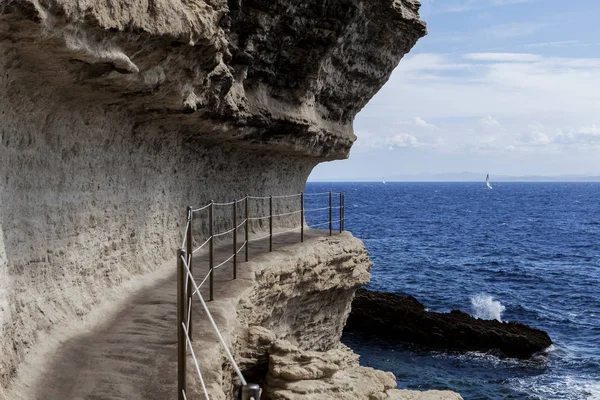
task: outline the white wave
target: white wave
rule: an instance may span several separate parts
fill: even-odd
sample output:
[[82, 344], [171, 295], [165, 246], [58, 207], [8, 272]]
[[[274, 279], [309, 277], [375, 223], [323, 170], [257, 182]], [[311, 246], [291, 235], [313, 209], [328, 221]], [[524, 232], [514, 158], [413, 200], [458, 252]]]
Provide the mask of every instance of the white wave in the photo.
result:
[[550, 376], [540, 375], [542, 376], [523, 378], [515, 378], [509, 379], [509, 384], [513, 389], [526, 393], [535, 399], [554, 400], [600, 400], [600, 383], [590, 377], [557, 376], [555, 375]]
[[478, 295], [471, 297], [472, 313], [473, 317], [486, 320], [490, 320], [494, 319], [501, 322], [502, 313], [505, 311], [506, 307], [502, 305], [500, 301], [495, 300], [492, 296], [485, 294], [478, 294]]

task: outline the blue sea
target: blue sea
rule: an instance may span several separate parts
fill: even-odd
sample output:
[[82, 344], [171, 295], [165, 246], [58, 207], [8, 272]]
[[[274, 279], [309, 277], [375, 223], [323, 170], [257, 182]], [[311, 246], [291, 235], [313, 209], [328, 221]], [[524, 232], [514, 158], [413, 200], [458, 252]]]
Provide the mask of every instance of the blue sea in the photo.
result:
[[[370, 289], [414, 296], [431, 311], [445, 312], [460, 309], [480, 318], [522, 322], [548, 332], [555, 344], [545, 352], [526, 361], [498, 358], [491, 355], [477, 353], [457, 354], [374, 340], [346, 333], [342, 341], [361, 355], [361, 364], [390, 371], [396, 375], [399, 388], [418, 389], [452, 389], [468, 399], [600, 399], [600, 183], [495, 183], [492, 191], [482, 183], [308, 183], [306, 193], [314, 193], [332, 190], [345, 192], [345, 228], [364, 241], [374, 263]], [[307, 213], [307, 224], [315, 225], [328, 218], [321, 210]], [[307, 208], [318, 208], [324, 204], [321, 196], [307, 196]]]

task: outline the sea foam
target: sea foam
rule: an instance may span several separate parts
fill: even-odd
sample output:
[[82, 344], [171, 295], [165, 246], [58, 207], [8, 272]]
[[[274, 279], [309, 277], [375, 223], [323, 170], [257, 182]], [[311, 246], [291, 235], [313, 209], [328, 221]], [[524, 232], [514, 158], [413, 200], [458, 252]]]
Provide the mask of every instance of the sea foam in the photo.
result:
[[478, 294], [478, 295], [471, 297], [472, 315], [476, 318], [487, 320], [495, 319], [501, 322], [502, 313], [506, 310], [505, 306], [500, 303], [502, 302], [495, 300], [492, 296], [485, 294]]

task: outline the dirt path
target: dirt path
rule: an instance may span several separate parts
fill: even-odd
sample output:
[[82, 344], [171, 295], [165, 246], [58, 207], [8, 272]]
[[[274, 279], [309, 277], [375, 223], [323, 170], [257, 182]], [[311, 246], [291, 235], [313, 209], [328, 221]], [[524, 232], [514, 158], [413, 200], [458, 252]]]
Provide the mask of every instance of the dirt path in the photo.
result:
[[[90, 331], [62, 343], [59, 353], [53, 355], [40, 381], [35, 384], [35, 400], [67, 400], [76, 399], [97, 400], [101, 399], [152, 400], [174, 399], [176, 391], [177, 352], [176, 333], [176, 278], [174, 270], [172, 275], [133, 295], [117, 313]], [[230, 262], [215, 272], [215, 301], [208, 303], [217, 323], [225, 323], [224, 310], [232, 304], [226, 300], [233, 298], [243, 285], [250, 285], [253, 279], [252, 262], [247, 264], [240, 261], [237, 280], [233, 282]], [[218, 347], [214, 334], [208, 324], [202, 322], [203, 315], [198, 311], [194, 311], [199, 313], [194, 325], [196, 329], [194, 347], [198, 346], [197, 355], [213, 358], [206, 351], [210, 346]], [[268, 257], [268, 238], [251, 244], [251, 261], [258, 263], [264, 257]], [[194, 274], [198, 282], [208, 271], [207, 254], [200, 252], [194, 259]], [[298, 233], [274, 236], [274, 249], [285, 252], [286, 244], [299, 242]], [[231, 255], [231, 244], [224, 243], [216, 249], [215, 264]], [[305, 233], [307, 239], [322, 236], [322, 232], [312, 230]], [[208, 300], [208, 284], [201, 289], [204, 296]], [[207, 379], [211, 378], [211, 371], [207, 371]], [[211, 341], [203, 346], [202, 340]], [[175, 257], [172, 265], [175, 271]], [[199, 304], [194, 308], [199, 311]], [[242, 251], [239, 259], [243, 259]], [[209, 362], [201, 359], [201, 363]]]
[[120, 312], [110, 321], [92, 332], [64, 343], [60, 354], [56, 354], [37, 394], [37, 399], [147, 399], [172, 399], [176, 389], [175, 385], [177, 365], [176, 352], [176, 281], [174, 276], [156, 286], [146, 290], [134, 297], [127, 307]]

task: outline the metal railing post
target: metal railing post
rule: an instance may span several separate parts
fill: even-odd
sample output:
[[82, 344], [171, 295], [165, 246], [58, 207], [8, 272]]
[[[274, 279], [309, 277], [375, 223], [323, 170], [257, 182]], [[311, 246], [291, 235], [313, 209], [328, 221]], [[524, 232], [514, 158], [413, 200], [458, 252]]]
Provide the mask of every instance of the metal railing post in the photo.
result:
[[332, 217], [332, 191], [330, 191], [329, 194], [329, 234], [331, 237], [333, 228]]
[[273, 199], [272, 194], [269, 198], [269, 248], [269, 252], [272, 252], [273, 236]]
[[186, 314], [186, 298], [185, 293], [186, 279], [186, 275], [184, 271], [183, 259], [187, 256], [185, 252], [182, 248], [177, 251], [177, 315], [178, 359], [178, 382], [177, 386], [178, 392], [177, 400], [184, 400], [184, 392], [186, 392], [186, 346], [187, 342], [183, 324], [185, 324]]
[[209, 211], [209, 300], [213, 301], [214, 297], [214, 273], [213, 269], [214, 263], [214, 239], [213, 235], [214, 229], [213, 223], [214, 213], [214, 201], [211, 200]]
[[[188, 205], [188, 227], [187, 234], [186, 253], [186, 257], [189, 256], [188, 263], [189, 272], [190, 276], [186, 284], [186, 294], [187, 292], [186, 305], [191, 304], [192, 297], [192, 265], [193, 251], [192, 247], [193, 243], [192, 236], [192, 207]], [[193, 339], [192, 330], [192, 312], [191, 307], [187, 311], [189, 315], [189, 322], [188, 333], [191, 342]]]
[[233, 222], [234, 226], [233, 237], [233, 279], [237, 279], [237, 199], [234, 199], [233, 206]]
[[343, 230], [342, 225], [342, 210], [343, 194], [341, 191], [339, 194], [339, 231], [341, 234]]
[[301, 222], [300, 220], [301, 226], [301, 242], [304, 242], [304, 192], [301, 192]]
[[260, 387], [258, 384], [248, 383], [240, 388], [239, 397], [240, 400], [260, 400]]
[[248, 214], [249, 216], [248, 209], [248, 205], [249, 197], [247, 193], [245, 200], [245, 252], [245, 261], [248, 262], [249, 258], [249, 230], [248, 232], [249, 225]]
[[342, 213], [342, 217], [341, 221], [342, 225], [342, 231], [346, 230], [345, 229], [345, 195], [342, 191], [342, 203], [341, 207]]

